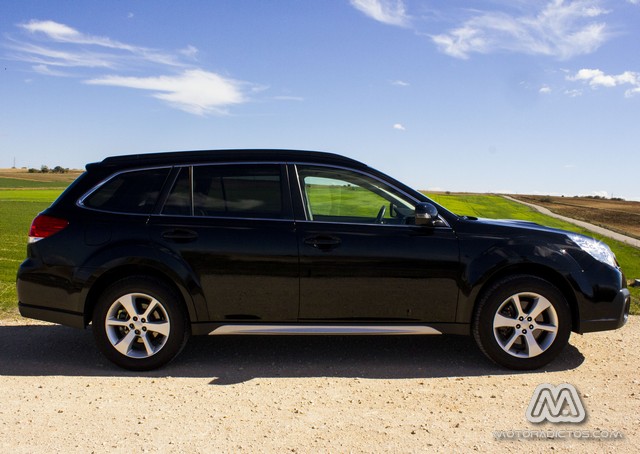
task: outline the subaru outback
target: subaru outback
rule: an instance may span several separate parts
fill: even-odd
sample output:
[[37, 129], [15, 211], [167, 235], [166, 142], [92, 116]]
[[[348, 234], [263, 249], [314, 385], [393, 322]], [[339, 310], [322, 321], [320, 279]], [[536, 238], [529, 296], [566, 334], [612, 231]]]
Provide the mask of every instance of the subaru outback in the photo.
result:
[[473, 336], [480, 350], [495, 363], [512, 369], [536, 369], [553, 360], [568, 342], [571, 331], [579, 333], [617, 329], [627, 321], [630, 301], [625, 279], [612, 251], [604, 244], [589, 237], [519, 221], [491, 220], [455, 215], [417, 191], [358, 161], [330, 153], [283, 150], [223, 150], [145, 154], [113, 157], [86, 166], [86, 171], [48, 208], [35, 218], [30, 229], [27, 256], [16, 276], [20, 311], [23, 316], [81, 328], [91, 326], [98, 347], [111, 362], [131, 370], [149, 370], [162, 366], [177, 356], [191, 335], [270, 334], [382, 334], [401, 335], [452, 334]]

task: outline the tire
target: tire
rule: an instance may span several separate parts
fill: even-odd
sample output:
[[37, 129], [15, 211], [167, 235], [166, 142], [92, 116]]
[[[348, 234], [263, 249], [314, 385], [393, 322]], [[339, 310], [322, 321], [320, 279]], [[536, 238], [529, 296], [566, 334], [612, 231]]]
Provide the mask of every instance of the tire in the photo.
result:
[[165, 365], [179, 354], [189, 337], [188, 319], [180, 299], [173, 290], [157, 279], [146, 276], [133, 276], [118, 281], [109, 286], [101, 295], [94, 310], [92, 322], [94, 336], [98, 347], [105, 356], [116, 365], [129, 370], [144, 371], [155, 369]]
[[490, 287], [481, 298], [476, 308], [472, 325], [473, 336], [480, 350], [490, 359], [503, 367], [519, 370], [530, 370], [537, 369], [549, 363], [561, 352], [568, 342], [571, 331], [571, 313], [567, 302], [562, 293], [548, 281], [534, 276], [524, 275], [516, 275], [501, 280]]

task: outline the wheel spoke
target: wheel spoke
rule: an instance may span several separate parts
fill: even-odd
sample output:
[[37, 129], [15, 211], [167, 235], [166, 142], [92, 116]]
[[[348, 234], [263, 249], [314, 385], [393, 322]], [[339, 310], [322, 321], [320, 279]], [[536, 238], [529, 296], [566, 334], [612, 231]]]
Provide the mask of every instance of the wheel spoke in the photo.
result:
[[511, 299], [513, 302], [516, 308], [518, 313], [515, 315], [519, 316], [523, 316], [524, 314], [524, 312], [521, 305], [520, 297], [518, 294], [511, 296]]
[[146, 334], [144, 334], [139, 337], [141, 338], [145, 348], [147, 355], [147, 356], [151, 356], [155, 353], [154, 349], [150, 343], [148, 338]]
[[128, 327], [130, 321], [126, 320], [122, 320], [114, 318], [109, 318], [106, 322], [105, 326], [110, 327], [115, 327], [113, 328], [122, 327]]
[[131, 349], [133, 343], [134, 343], [137, 336], [134, 331], [129, 331], [126, 336], [119, 340], [114, 346], [118, 351], [124, 355], [128, 356]]
[[142, 313], [141, 318], [145, 318], [148, 319], [150, 314], [154, 311], [159, 304], [157, 300], [153, 299], [149, 304], [147, 308], [143, 314]]
[[552, 306], [549, 300], [543, 297], [538, 297], [535, 301], [533, 306], [530, 311], [529, 316], [535, 319], [542, 313], [550, 307]]
[[513, 328], [520, 322], [517, 319], [506, 317], [500, 314], [496, 314], [496, 315], [494, 319], [494, 328], [510, 327]]
[[502, 347], [505, 351], [509, 352], [520, 335], [518, 332], [514, 332], [510, 339], [505, 343], [502, 344]]
[[528, 331], [524, 336], [525, 341], [528, 347], [529, 357], [533, 357], [538, 355], [542, 353], [543, 351], [534, 336], [532, 331]]
[[166, 321], [161, 321], [163, 322], [149, 322], [145, 325], [147, 328], [149, 332], [154, 332], [160, 334], [164, 336], [168, 336], [169, 335], [170, 327], [170, 323]]
[[129, 316], [129, 318], [133, 318], [133, 317], [138, 315], [137, 310], [135, 304], [136, 295], [132, 294], [121, 296], [117, 301], [125, 310]]
[[555, 325], [547, 324], [535, 324], [535, 329], [546, 331], [553, 333], [557, 333], [558, 329], [559, 328]]

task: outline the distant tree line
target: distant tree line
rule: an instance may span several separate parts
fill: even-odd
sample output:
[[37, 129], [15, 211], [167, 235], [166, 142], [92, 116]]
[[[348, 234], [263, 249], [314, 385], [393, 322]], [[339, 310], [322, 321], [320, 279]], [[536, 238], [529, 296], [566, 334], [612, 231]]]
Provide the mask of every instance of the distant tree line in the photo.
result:
[[[573, 196], [573, 198], [583, 198], [597, 200], [602, 200], [621, 201], [625, 201], [625, 199], [624, 198], [616, 197], [611, 197], [609, 198], [604, 196], [596, 195], [585, 195], [583, 196]], [[548, 196], [544, 196], [539, 199], [541, 203], [554, 203], [554, 199], [552, 197]], [[560, 197], [564, 198], [565, 196], [564, 195], [560, 196]]]
[[594, 195], [590, 195], [586, 196], [579, 196], [582, 198], [594, 199], [598, 200], [600, 199], [604, 200], [621, 201], [625, 201], [625, 199], [624, 198], [616, 197], [612, 197], [608, 198], [604, 196]]
[[60, 166], [55, 166], [54, 168], [50, 168], [46, 165], [42, 165], [40, 169], [30, 168], [28, 170], [29, 173], [56, 173], [60, 174], [67, 173], [69, 172], [69, 168], [64, 168]]

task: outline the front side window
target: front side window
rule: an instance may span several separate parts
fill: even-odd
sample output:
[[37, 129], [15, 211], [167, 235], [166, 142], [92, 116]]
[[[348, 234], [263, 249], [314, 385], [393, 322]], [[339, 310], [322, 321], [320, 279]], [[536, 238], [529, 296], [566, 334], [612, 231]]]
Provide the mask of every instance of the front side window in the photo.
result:
[[189, 167], [181, 169], [161, 213], [171, 215], [185, 215], [223, 217], [269, 218], [278, 219], [283, 217], [283, 200], [280, 165], [210, 165]]
[[125, 172], [118, 174], [100, 186], [83, 200], [82, 204], [86, 207], [104, 211], [133, 214], [150, 214], [154, 208], [160, 192], [169, 172], [170, 168], [160, 168]]
[[298, 167], [298, 174], [309, 220], [331, 222], [365, 223], [382, 224], [405, 224], [412, 223], [415, 209], [414, 203], [388, 185], [370, 176], [347, 170], [303, 165]]

